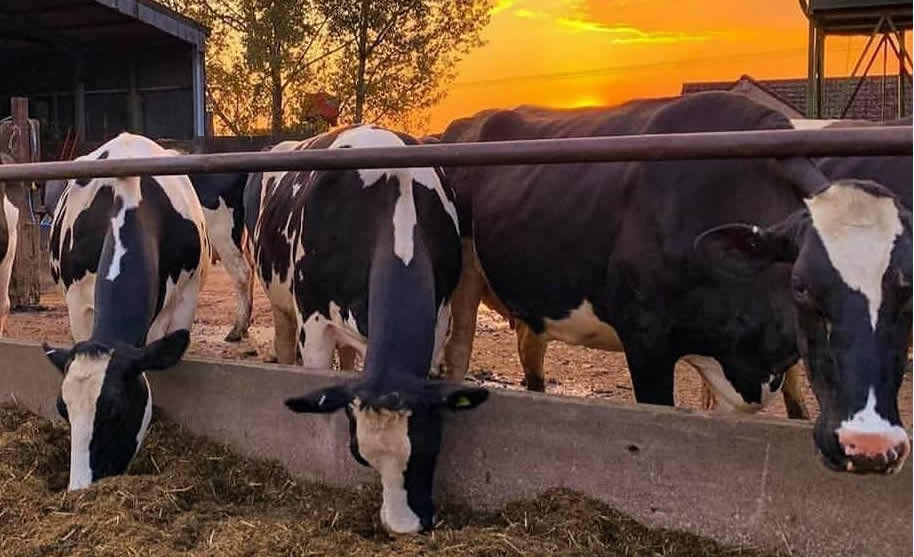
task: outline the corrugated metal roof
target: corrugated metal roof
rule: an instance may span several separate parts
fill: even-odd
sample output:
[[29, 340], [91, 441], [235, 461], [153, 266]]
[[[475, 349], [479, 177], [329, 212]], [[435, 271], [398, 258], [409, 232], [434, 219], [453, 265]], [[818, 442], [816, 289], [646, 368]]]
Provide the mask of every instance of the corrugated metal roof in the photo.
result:
[[139, 42], [157, 42], [178, 41], [192, 44], [202, 49], [208, 32], [206, 27], [167, 8], [152, 0], [3, 0], [0, 4], [0, 36], [3, 40], [0, 48], [6, 49], [37, 44], [64, 49], [73, 48], [77, 49], [111, 45], [135, 45]]
[[[730, 90], [742, 81], [748, 80], [768, 93], [777, 97], [780, 101], [788, 104], [802, 114], [806, 113], [806, 96], [807, 78], [765, 80], [756, 80], [746, 74], [736, 81], [684, 83], [682, 87], [682, 94], [714, 90]], [[897, 101], [896, 90], [897, 76], [886, 76], [886, 87], [885, 110], [883, 114], [882, 94], [883, 88], [882, 76], [869, 76], [865, 80], [845, 118], [872, 120], [894, 119]], [[823, 103], [823, 118], [835, 118], [840, 116], [858, 80], [849, 78], [828, 78], [824, 80]], [[906, 79], [902, 81], [907, 116], [912, 113], [912, 92], [910, 80]]]

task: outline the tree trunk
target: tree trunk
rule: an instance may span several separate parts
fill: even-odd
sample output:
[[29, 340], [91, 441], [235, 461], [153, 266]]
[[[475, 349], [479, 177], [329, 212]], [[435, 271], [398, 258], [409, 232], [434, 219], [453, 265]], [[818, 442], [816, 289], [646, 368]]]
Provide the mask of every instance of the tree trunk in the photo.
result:
[[358, 49], [358, 63], [355, 92], [354, 123], [359, 124], [363, 122], [363, 114], [365, 98], [365, 80], [366, 64], [368, 53], [367, 41], [368, 19], [368, 13], [370, 5], [370, 0], [362, 0], [359, 24]]
[[282, 76], [278, 54], [276, 54], [271, 61], [271, 95], [272, 99], [271, 116], [271, 133], [274, 138], [278, 138], [281, 134], [283, 125], [283, 106], [282, 108], [283, 97]]

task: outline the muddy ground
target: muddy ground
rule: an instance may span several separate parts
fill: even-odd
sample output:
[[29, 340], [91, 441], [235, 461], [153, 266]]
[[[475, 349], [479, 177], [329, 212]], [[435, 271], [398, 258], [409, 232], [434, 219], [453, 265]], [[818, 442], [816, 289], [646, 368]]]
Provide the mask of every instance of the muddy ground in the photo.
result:
[[[220, 264], [211, 268], [198, 310], [189, 355], [207, 358], [258, 361], [270, 357], [272, 342], [272, 317], [267, 300], [259, 284], [254, 287], [254, 318], [248, 338], [237, 344], [224, 343], [223, 339], [230, 328], [235, 309], [235, 299], [228, 276]], [[606, 352], [552, 342], [547, 351], [545, 364], [548, 392], [634, 403], [631, 383], [623, 354]], [[493, 388], [524, 389], [521, 383], [523, 376], [517, 356], [515, 334], [498, 314], [482, 306], [479, 316], [469, 375]], [[64, 302], [58, 290], [49, 287], [43, 294], [41, 302], [47, 311], [14, 314], [10, 316], [7, 334], [12, 337], [64, 344], [71, 343]], [[676, 404], [683, 407], [701, 408], [701, 383], [698, 375], [689, 365], [680, 363], [676, 369]], [[906, 374], [899, 396], [900, 411], [907, 427], [911, 430], [912, 404], [912, 375]], [[782, 398], [778, 395], [761, 415], [786, 417]], [[817, 415], [817, 404], [809, 386], [805, 389], [807, 405], [813, 415]]]

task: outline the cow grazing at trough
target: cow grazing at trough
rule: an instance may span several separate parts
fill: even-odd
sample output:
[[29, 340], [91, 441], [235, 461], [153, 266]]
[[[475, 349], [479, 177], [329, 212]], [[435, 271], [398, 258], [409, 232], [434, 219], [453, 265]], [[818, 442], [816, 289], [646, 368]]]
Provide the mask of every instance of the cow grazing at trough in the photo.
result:
[[[0, 182], [0, 337], [4, 336], [10, 310], [9, 286], [17, 247], [19, 211], [6, 195], [6, 183]], [[14, 159], [4, 153], [0, 153], [0, 164], [15, 164]]]
[[[897, 397], [911, 330], [911, 214], [890, 190], [866, 180], [831, 181], [808, 159], [715, 160], [454, 168], [448, 175], [456, 190], [464, 242], [464, 270], [452, 306], [454, 322], [445, 365], [451, 378], [461, 379], [467, 370], [478, 303], [487, 287], [526, 333], [518, 336], [527, 383], [542, 385], [542, 356], [549, 339], [625, 352], [637, 401], [673, 405], [673, 365], [682, 358], [697, 368], [723, 405], [735, 410], [754, 411], [781, 387], [786, 370], [803, 358], [809, 366], [811, 382], [822, 409], [815, 428], [816, 445], [831, 468], [861, 472], [894, 472], [901, 468], [911, 448], [898, 414]], [[446, 142], [791, 128], [787, 118], [737, 94], [710, 92], [680, 98], [635, 101], [617, 107], [562, 110], [534, 108], [488, 111], [453, 124], [442, 138]]]
[[[253, 290], [253, 267], [246, 250], [243, 197], [247, 173], [214, 173], [189, 176], [203, 209], [210, 245], [219, 256], [227, 273], [231, 279], [237, 302], [236, 314], [232, 328], [225, 337], [226, 342], [238, 342], [246, 336], [251, 321]], [[47, 211], [52, 214], [67, 184], [67, 180], [49, 180], [44, 187], [43, 202]]]
[[[449, 322], [450, 297], [460, 274], [460, 244], [453, 195], [439, 170], [431, 168], [406, 168], [273, 173], [252, 177], [246, 196], [257, 272], [280, 319], [277, 324], [277, 355], [294, 356], [296, 344], [305, 366], [329, 368], [335, 346], [349, 346], [364, 357], [363, 377], [354, 383], [328, 387], [285, 402], [291, 410], [301, 413], [330, 413], [344, 408], [350, 421], [350, 448], [355, 460], [378, 471], [384, 488], [380, 519], [387, 531], [400, 534], [430, 529], [434, 523], [432, 484], [442, 434], [441, 409], [471, 409], [486, 400], [487, 391], [427, 378], [443, 347]], [[275, 149], [336, 149], [416, 144], [412, 137], [371, 126], [358, 126], [332, 131], [303, 142], [280, 144]]]
[[[59, 412], [70, 423], [70, 490], [85, 488], [98, 479], [123, 473], [141, 444], [151, 417], [152, 397], [144, 372], [175, 366], [187, 347], [198, 298], [211, 259], [203, 212], [187, 176], [144, 176], [124, 178], [71, 179], [56, 208], [50, 240], [51, 274], [65, 294], [74, 346], [69, 350], [45, 348], [48, 358], [64, 375], [57, 404]], [[123, 133], [80, 160], [167, 156], [173, 154], [145, 137]]]

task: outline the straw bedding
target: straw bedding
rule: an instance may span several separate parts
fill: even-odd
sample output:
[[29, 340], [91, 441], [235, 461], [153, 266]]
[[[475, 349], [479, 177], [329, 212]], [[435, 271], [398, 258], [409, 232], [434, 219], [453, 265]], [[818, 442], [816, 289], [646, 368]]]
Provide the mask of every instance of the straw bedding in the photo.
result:
[[513, 503], [496, 513], [480, 514], [449, 506], [440, 510], [441, 523], [432, 534], [391, 539], [382, 530], [376, 518], [381, 496], [375, 487], [345, 490], [293, 480], [278, 464], [239, 457], [225, 447], [190, 435], [177, 425], [155, 417], [144, 445], [126, 476], [104, 480], [77, 494], [65, 492], [68, 470], [68, 437], [66, 427], [13, 407], [0, 407], [0, 555], [21, 557], [44, 556], [216, 555], [221, 556], [452, 556], [653, 556], [752, 557], [766, 555], [749, 549], [728, 547], [686, 533], [648, 528], [596, 501], [562, 490], [551, 491], [534, 500]]

